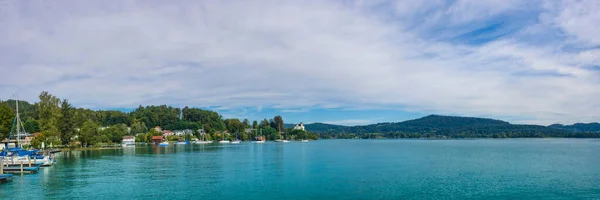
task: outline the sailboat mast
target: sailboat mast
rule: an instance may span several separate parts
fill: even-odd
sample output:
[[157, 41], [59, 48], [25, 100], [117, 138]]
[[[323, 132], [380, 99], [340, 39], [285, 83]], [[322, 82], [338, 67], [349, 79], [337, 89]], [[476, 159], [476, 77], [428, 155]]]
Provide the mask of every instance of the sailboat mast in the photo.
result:
[[16, 115], [17, 123], [16, 121], [17, 144], [17, 148], [19, 148], [21, 147], [20, 140], [20, 125], [19, 108], [19, 103], [18, 96], [19, 95], [15, 94], [16, 104]]

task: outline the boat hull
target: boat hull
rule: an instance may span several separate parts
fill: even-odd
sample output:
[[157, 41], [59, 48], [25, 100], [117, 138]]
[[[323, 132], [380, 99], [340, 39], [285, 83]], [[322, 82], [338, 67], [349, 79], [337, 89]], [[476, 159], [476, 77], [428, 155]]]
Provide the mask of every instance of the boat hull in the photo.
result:
[[25, 156], [20, 156], [18, 157], [13, 157], [6, 161], [7, 162], [10, 164], [18, 165], [22, 164], [27, 165], [31, 162], [33, 164], [39, 164], [42, 166], [51, 166], [55, 163], [54, 162], [50, 157], [51, 156], [43, 156], [43, 159], [33, 159], [29, 158], [29, 159]]
[[7, 182], [8, 182], [12, 181], [13, 175], [11, 174], [0, 174], [0, 183]]

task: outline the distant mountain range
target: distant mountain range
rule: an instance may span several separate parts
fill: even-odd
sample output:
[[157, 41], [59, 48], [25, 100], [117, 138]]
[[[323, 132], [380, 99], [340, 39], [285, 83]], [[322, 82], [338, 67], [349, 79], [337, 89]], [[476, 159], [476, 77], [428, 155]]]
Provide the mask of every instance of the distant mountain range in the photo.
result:
[[[554, 124], [549, 126], [513, 124], [504, 121], [493, 119], [469, 117], [448, 116], [436, 115], [430, 115], [425, 117], [401, 122], [389, 123], [380, 123], [367, 125], [347, 126], [319, 123], [305, 124], [306, 130], [315, 133], [320, 133], [322, 137], [328, 135], [335, 138], [358, 137], [371, 137], [370, 134], [375, 134], [375, 136], [396, 138], [409, 137], [451, 137], [455, 138], [478, 137], [570, 137], [593, 138], [600, 137], [600, 123], [592, 123], [586, 124], [580, 123], [569, 125]], [[287, 127], [293, 127], [293, 124], [288, 124]]]

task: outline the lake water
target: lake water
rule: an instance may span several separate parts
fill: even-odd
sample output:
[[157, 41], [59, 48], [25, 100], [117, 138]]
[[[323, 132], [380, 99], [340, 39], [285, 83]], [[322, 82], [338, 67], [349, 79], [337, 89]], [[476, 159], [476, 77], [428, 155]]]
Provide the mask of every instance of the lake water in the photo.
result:
[[219, 145], [172, 145], [168, 147], [142, 146], [135, 148], [63, 152], [57, 156], [57, 165], [40, 170], [39, 174], [16, 176], [11, 183], [0, 184], [0, 199], [76, 199], [92, 197], [96, 200], [103, 199], [325, 199], [600, 199], [600, 140], [584, 139], [505, 139], [499, 140], [323, 140], [304, 143], [299, 142], [254, 144], [250, 143]]

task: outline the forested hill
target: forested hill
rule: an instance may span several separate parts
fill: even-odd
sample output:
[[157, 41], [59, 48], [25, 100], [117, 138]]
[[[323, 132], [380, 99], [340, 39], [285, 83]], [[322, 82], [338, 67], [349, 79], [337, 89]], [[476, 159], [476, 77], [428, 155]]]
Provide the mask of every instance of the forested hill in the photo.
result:
[[342, 138], [355, 137], [373, 137], [397, 138], [432, 137], [450, 137], [455, 138], [478, 137], [599, 137], [600, 134], [588, 132], [576, 132], [565, 129], [535, 125], [518, 125], [499, 120], [482, 118], [432, 115], [421, 118], [402, 122], [390, 123], [382, 123], [358, 126], [344, 126], [324, 124], [311, 124], [305, 125], [308, 131], [320, 133], [326, 137]]
[[548, 126], [550, 127], [559, 129], [563, 129], [575, 132], [600, 132], [600, 123], [576, 123], [572, 125], [569, 125], [555, 124]]

